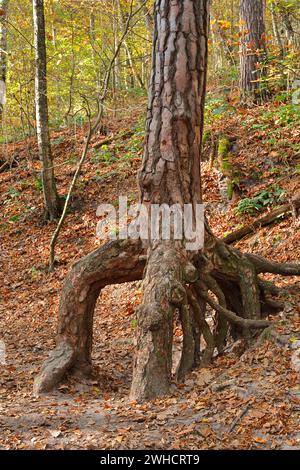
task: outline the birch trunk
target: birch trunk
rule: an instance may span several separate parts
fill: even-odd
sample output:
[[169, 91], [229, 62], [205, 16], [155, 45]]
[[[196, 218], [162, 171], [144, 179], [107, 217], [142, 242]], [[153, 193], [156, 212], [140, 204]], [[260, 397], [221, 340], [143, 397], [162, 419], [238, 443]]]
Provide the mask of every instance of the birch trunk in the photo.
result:
[[0, 12], [1, 10], [0, 17], [0, 123], [1, 125], [3, 115], [3, 111], [6, 99], [6, 87], [7, 65], [7, 57], [8, 53], [7, 48], [7, 23], [6, 23], [8, 11], [9, 0], [0, 0]]
[[54, 172], [49, 130], [48, 117], [47, 84], [46, 46], [45, 41], [45, 29], [44, 4], [44, 0], [33, 0], [34, 37], [35, 57], [36, 70], [35, 81], [36, 120], [39, 154], [42, 170], [42, 178], [44, 199], [45, 211], [45, 218], [53, 220], [58, 218], [61, 210], [60, 200], [57, 192]]

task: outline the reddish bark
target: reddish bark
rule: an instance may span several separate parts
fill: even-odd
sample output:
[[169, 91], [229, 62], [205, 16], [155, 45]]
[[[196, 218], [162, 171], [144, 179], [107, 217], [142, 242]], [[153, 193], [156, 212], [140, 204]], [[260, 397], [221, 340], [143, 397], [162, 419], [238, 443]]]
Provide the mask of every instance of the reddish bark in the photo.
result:
[[266, 44], [265, 17], [265, 4], [264, 0], [241, 0], [240, 9], [241, 37], [240, 66], [240, 80], [241, 100], [243, 104], [249, 105], [263, 101], [267, 98], [267, 92], [264, 86], [263, 79], [266, 75], [266, 68], [262, 65], [266, 58], [267, 53]]

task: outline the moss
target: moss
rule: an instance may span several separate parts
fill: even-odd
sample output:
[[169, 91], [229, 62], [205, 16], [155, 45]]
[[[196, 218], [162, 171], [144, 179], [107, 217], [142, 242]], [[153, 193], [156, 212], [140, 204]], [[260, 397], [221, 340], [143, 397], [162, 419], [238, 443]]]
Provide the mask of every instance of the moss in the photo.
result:
[[227, 159], [223, 159], [221, 163], [221, 170], [224, 175], [228, 175], [230, 174], [232, 169], [232, 165], [231, 161], [230, 161], [227, 156]]
[[223, 137], [219, 140], [218, 149], [218, 157], [221, 159], [227, 159], [230, 149], [231, 145], [230, 142], [227, 137]]
[[231, 200], [233, 196], [234, 186], [234, 182], [232, 180], [228, 180], [227, 187], [227, 195], [229, 200]]
[[240, 173], [237, 171], [233, 171], [231, 167], [230, 172], [231, 179], [230, 177], [228, 181], [227, 192], [228, 198], [230, 201], [233, 197], [234, 190], [240, 189]]
[[219, 169], [222, 173], [225, 177], [226, 176], [230, 177], [232, 172], [232, 166], [230, 152], [231, 146], [230, 142], [228, 138], [223, 136], [219, 141], [218, 146], [218, 157]]
[[239, 186], [239, 173], [234, 170], [232, 162], [232, 156], [230, 152], [231, 148], [231, 142], [226, 136], [222, 136], [219, 140], [218, 147], [218, 159], [219, 169], [223, 175], [228, 178], [227, 189], [227, 196], [230, 201], [233, 197], [234, 189]]

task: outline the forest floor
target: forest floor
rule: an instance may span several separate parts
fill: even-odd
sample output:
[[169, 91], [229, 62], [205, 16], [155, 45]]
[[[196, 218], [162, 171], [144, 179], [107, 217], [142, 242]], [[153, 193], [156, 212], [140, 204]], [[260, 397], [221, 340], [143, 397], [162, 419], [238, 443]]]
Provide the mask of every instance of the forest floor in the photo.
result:
[[[173, 384], [170, 396], [143, 404], [128, 401], [131, 379], [136, 325], [134, 311], [141, 297], [140, 283], [108, 287], [100, 294], [95, 313], [93, 358], [94, 370], [92, 378], [80, 382], [70, 378], [49, 396], [34, 397], [32, 393], [33, 380], [47, 354], [54, 346], [59, 297], [63, 281], [73, 262], [102, 243], [96, 239], [96, 210], [99, 203], [117, 203], [119, 195], [127, 195], [131, 203], [138, 199], [136, 175], [142, 157], [144, 101], [106, 121], [107, 135], [97, 135], [94, 139], [57, 246], [58, 263], [55, 272], [47, 273], [49, 240], [56, 224], [43, 222], [41, 185], [38, 175], [40, 168], [34, 138], [1, 147], [17, 164], [0, 175], [1, 212], [0, 229], [1, 248], [0, 257], [0, 363], [4, 361], [3, 345], [6, 349], [6, 361], [0, 367], [0, 449], [286, 449], [300, 449], [300, 282], [298, 278], [268, 275], [281, 289], [280, 299], [285, 302], [285, 310], [273, 319], [277, 336], [265, 334], [253, 348], [240, 355], [237, 344], [228, 348], [226, 353], [216, 358], [210, 368], [196, 370], [188, 375], [184, 384]], [[299, 122], [288, 105], [274, 103], [248, 112], [230, 105], [220, 111], [220, 107], [209, 110], [209, 116], [215, 116], [209, 125], [213, 135], [226, 135], [235, 140], [234, 165], [239, 171], [240, 197], [252, 200], [258, 193], [265, 204], [250, 213], [237, 210], [238, 199], [231, 203], [222, 201], [216, 170], [210, 171], [208, 163], [203, 164], [204, 199], [209, 203], [209, 220], [214, 233], [221, 236], [269, 211], [283, 200], [289, 200], [300, 188], [299, 174], [300, 136]], [[279, 261], [300, 261], [299, 222], [291, 216], [259, 230], [236, 244], [238, 248]], [[82, 146], [84, 129], [53, 131], [52, 141], [59, 192], [66, 195]], [[180, 350], [182, 338], [180, 328], [176, 327], [174, 333], [175, 358]], [[108, 138], [113, 138], [107, 145], [97, 148], [97, 144]]]

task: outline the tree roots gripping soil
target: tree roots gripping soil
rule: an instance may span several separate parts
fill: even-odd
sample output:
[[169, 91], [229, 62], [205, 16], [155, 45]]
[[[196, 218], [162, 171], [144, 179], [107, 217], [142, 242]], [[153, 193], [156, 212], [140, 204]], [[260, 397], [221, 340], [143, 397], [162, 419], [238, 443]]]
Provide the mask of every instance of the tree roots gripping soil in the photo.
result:
[[[206, 225], [205, 247], [201, 252], [192, 254], [185, 251], [181, 242], [158, 242], [150, 247], [147, 252], [140, 241], [113, 241], [96, 250], [76, 263], [65, 281], [60, 302], [57, 345], [43, 365], [34, 383], [34, 390], [36, 394], [50, 391], [64, 378], [67, 372], [87, 374], [91, 371], [91, 360], [93, 317], [96, 302], [102, 288], [107, 285], [143, 279], [143, 296], [141, 304], [137, 311], [137, 347], [134, 364], [131, 398], [139, 401], [153, 398], [168, 393], [172, 378], [172, 344], [175, 313], [178, 312], [183, 332], [182, 354], [176, 373], [176, 380], [182, 381], [186, 373], [195, 367], [206, 367], [211, 363], [215, 350], [222, 353], [229, 335], [243, 338], [249, 343], [255, 331], [270, 326], [270, 322], [265, 319], [266, 315], [273, 314], [282, 308], [282, 304], [274, 301], [270, 296], [278, 293], [278, 289], [271, 283], [260, 279], [259, 274], [268, 272], [285, 275], [300, 275], [300, 265], [275, 263], [253, 254], [244, 254], [215, 237]], [[206, 345], [204, 350], [199, 350], [202, 336]]]

